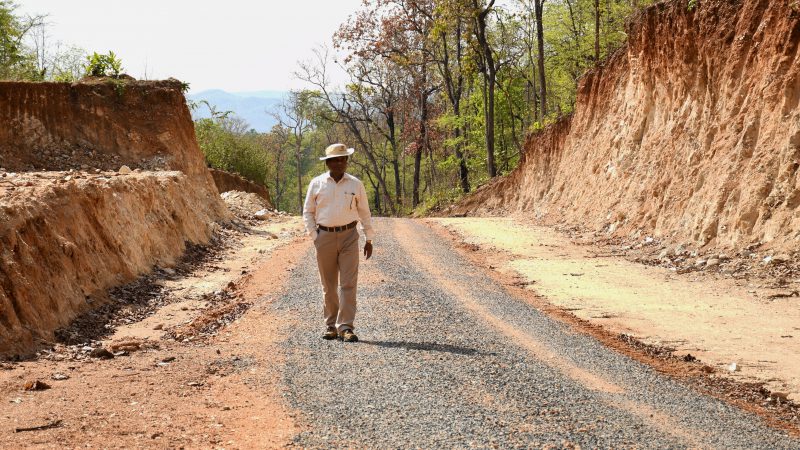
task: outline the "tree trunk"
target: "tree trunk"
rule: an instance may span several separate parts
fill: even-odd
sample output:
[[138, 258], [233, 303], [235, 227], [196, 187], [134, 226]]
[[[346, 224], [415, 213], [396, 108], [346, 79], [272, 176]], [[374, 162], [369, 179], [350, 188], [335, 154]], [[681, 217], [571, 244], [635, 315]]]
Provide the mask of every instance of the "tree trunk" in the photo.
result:
[[[488, 41], [487, 32], [487, 25], [486, 18], [494, 5], [494, 0], [490, 0], [486, 8], [482, 10], [477, 14], [476, 21], [476, 36], [481, 49], [484, 64], [483, 71], [488, 92], [485, 98], [486, 100], [484, 107], [486, 113], [485, 134], [485, 138], [487, 154], [487, 166], [489, 177], [495, 177], [497, 173], [495, 165], [494, 130], [494, 94], [496, 78], [496, 67], [491, 47]], [[478, 6], [477, 0], [475, 0], [473, 5]]]
[[[453, 112], [455, 118], [460, 118], [460, 103], [463, 93], [463, 77], [461, 68], [462, 54], [462, 23], [460, 17], [455, 28], [455, 43], [456, 49], [455, 61], [458, 71], [458, 75], [455, 80], [453, 74], [450, 68], [450, 57], [449, 46], [447, 40], [447, 33], [441, 33], [440, 38], [443, 54], [443, 60], [440, 64], [440, 70], [444, 83], [446, 92], [452, 108]], [[454, 152], [459, 163], [459, 176], [461, 188], [464, 193], [468, 193], [470, 189], [468, 178], [468, 169], [466, 164], [465, 155], [462, 150], [461, 133], [461, 128], [456, 126], [453, 133], [455, 139]]]
[[600, 60], [600, 28], [601, 18], [600, 5], [599, 0], [594, 0], [595, 18], [595, 37], [594, 48], [595, 52], [594, 56], [596, 65]]
[[302, 166], [302, 162], [301, 145], [298, 144], [296, 150], [297, 177], [298, 185], [298, 198], [299, 210], [302, 215], [303, 208], [303, 202], [304, 200], [303, 195], [302, 176], [302, 172], [301, 170]]
[[548, 115], [547, 107], [547, 92], [545, 74], [544, 51], [543, 23], [542, 18], [543, 14], [542, 12], [544, 0], [534, 0], [537, 32], [538, 54], [538, 66], [540, 85], [540, 100], [541, 104], [540, 108], [542, 120]]
[[419, 190], [420, 184], [420, 174], [422, 150], [421, 146], [418, 146], [415, 152], [414, 159], [413, 189], [412, 192], [412, 209], [417, 207], [420, 202]]
[[488, 82], [488, 94], [487, 115], [486, 132], [487, 158], [487, 165], [489, 176], [494, 178], [497, 174], [497, 171], [495, 163], [495, 133], [494, 114], [495, 80], [496, 75], [492, 69], [490, 72]]

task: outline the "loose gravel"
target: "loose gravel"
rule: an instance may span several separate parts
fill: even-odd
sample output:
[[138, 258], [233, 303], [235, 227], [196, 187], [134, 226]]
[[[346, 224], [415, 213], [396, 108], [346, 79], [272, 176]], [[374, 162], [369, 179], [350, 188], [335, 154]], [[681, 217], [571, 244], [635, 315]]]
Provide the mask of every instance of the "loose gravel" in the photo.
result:
[[[376, 219], [377, 237], [375, 254], [369, 262], [362, 262], [356, 330], [362, 341], [354, 344], [320, 339], [324, 330], [319, 282], [312, 248], [293, 272], [286, 294], [273, 305], [275, 315], [286, 318], [288, 338], [280, 345], [285, 361], [283, 372], [284, 394], [290, 406], [301, 412], [298, 421], [303, 427], [293, 442], [303, 447], [324, 448], [470, 447], [519, 448], [539, 447], [736, 448], [800, 448], [799, 441], [766, 426], [760, 418], [700, 394], [547, 317], [491, 280], [422, 224], [406, 219]], [[590, 373], [620, 388], [621, 392], [603, 391], [564, 370], [564, 364]], [[563, 362], [557, 365], [525, 347], [515, 336], [531, 339]], [[397, 236], [411, 236], [423, 245], [411, 247]], [[468, 292], [469, 300], [447, 285], [456, 285]], [[424, 258], [415, 257], [408, 249], [425, 249]], [[498, 329], [497, 323], [507, 324], [514, 333]], [[466, 306], [475, 301], [483, 315]]]

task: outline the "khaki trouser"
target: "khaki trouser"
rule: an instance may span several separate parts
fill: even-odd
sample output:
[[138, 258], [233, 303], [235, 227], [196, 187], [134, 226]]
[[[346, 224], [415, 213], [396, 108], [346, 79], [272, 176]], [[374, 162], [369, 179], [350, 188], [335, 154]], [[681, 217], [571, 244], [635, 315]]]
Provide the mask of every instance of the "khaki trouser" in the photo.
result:
[[340, 232], [328, 232], [319, 230], [318, 235], [314, 242], [319, 271], [324, 297], [324, 305], [323, 309], [326, 326], [335, 327], [340, 332], [348, 329], [352, 329], [356, 311], [356, 298], [359, 257], [358, 245], [359, 237], [356, 227]]

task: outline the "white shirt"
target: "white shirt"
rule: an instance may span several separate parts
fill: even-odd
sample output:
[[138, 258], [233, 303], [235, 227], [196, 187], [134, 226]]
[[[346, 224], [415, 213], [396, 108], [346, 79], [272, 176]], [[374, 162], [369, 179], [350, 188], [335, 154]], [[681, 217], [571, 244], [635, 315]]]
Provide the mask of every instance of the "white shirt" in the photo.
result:
[[345, 173], [338, 183], [331, 176], [329, 171], [316, 177], [310, 182], [304, 204], [303, 216], [307, 233], [314, 241], [317, 235], [317, 224], [329, 227], [346, 225], [355, 221], [360, 221], [367, 240], [372, 240], [374, 236], [367, 196], [363, 183], [355, 177]]

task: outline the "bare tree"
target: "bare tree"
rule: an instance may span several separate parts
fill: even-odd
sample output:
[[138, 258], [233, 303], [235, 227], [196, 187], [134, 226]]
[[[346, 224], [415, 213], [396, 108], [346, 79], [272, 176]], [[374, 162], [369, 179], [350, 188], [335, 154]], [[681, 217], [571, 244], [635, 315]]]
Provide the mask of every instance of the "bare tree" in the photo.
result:
[[291, 91], [286, 99], [279, 105], [278, 110], [273, 115], [278, 122], [289, 131], [290, 136], [288, 140], [293, 144], [293, 154], [295, 161], [297, 173], [298, 199], [298, 208], [301, 212], [303, 208], [303, 184], [302, 180], [303, 146], [303, 138], [307, 131], [311, 129], [312, 124], [311, 120], [313, 93], [306, 91]]
[[382, 193], [384, 201], [392, 215], [397, 215], [398, 209], [389, 191], [375, 147], [371, 143], [371, 135], [370, 131], [373, 125], [373, 120], [365, 116], [365, 112], [370, 110], [364, 105], [357, 104], [358, 92], [338, 92], [331, 87], [327, 72], [327, 65], [329, 61], [328, 48], [322, 47], [314, 50], [314, 60], [299, 62], [299, 69], [294, 75], [299, 79], [305, 81], [316, 87], [318, 91], [317, 96], [321, 101], [325, 102], [333, 114], [320, 114], [321, 119], [334, 123], [341, 124], [347, 128], [359, 149], [367, 157], [369, 164], [363, 166], [375, 177]]

